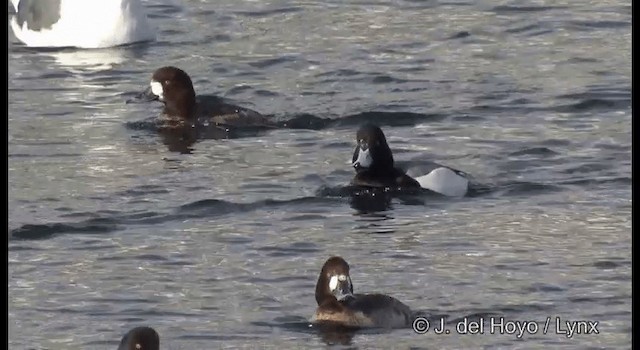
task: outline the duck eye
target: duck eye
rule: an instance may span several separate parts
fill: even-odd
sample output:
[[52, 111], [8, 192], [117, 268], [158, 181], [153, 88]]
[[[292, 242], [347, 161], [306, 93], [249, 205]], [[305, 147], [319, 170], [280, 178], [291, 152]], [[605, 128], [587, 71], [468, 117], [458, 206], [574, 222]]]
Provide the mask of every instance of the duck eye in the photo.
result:
[[170, 80], [165, 80], [165, 85], [169, 85], [170, 84]]

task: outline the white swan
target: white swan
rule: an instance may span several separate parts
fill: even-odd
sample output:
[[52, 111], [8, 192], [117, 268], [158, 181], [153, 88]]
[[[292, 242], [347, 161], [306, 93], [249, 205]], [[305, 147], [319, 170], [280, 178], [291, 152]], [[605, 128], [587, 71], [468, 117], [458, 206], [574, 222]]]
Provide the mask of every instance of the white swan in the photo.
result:
[[139, 0], [11, 0], [16, 13], [11, 20], [11, 27], [17, 39], [30, 47], [58, 47], [103, 48], [138, 42], [156, 40], [156, 30], [149, 22], [143, 7]]

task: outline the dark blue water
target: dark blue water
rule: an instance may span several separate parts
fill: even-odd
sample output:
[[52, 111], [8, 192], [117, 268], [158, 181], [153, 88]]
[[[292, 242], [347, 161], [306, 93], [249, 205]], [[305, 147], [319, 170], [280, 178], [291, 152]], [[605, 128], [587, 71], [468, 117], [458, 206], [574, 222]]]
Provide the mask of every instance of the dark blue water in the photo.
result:
[[[630, 348], [631, 332], [631, 4], [613, 0], [595, 3], [498, 1], [234, 1], [163, 3], [159, 0], [145, 3], [160, 34], [156, 43], [101, 50], [32, 50], [9, 38], [9, 347], [17, 349], [114, 349], [125, 330], [145, 323], [160, 331], [162, 348], [324, 348], [328, 342], [348, 344], [355, 348]], [[147, 125], [161, 110], [161, 105], [124, 103], [147, 86], [153, 70], [171, 63], [190, 73], [198, 93], [219, 95], [283, 121], [302, 115], [331, 121], [311, 130], [283, 129], [223, 140], [198, 140], [183, 153]], [[341, 255], [349, 262], [356, 291], [389, 293], [434, 320], [445, 319], [453, 332], [449, 335], [415, 334], [411, 329], [332, 336], [308, 328], [306, 322], [315, 310], [314, 287], [322, 262], [331, 255]], [[374, 201], [342, 190], [354, 174], [350, 162], [357, 127], [368, 120], [381, 125], [400, 165], [432, 160], [472, 174], [475, 189], [461, 200], [424, 195], [393, 196]], [[460, 335], [454, 326], [466, 317], [485, 320], [492, 315], [510, 321], [536, 321], [541, 331], [519, 338], [513, 334]], [[557, 316], [563, 321], [597, 321], [599, 333], [567, 336], [553, 328]], [[554, 321], [546, 335], [541, 330], [547, 317]]]

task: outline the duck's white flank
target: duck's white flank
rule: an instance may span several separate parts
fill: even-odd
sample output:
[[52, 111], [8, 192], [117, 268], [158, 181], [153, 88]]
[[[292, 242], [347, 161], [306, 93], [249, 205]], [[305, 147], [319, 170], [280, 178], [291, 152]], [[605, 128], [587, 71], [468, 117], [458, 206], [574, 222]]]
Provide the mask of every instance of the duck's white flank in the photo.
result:
[[439, 167], [424, 175], [415, 178], [422, 187], [447, 196], [458, 197], [464, 196], [468, 189], [468, 179], [461, 175], [446, 167]]

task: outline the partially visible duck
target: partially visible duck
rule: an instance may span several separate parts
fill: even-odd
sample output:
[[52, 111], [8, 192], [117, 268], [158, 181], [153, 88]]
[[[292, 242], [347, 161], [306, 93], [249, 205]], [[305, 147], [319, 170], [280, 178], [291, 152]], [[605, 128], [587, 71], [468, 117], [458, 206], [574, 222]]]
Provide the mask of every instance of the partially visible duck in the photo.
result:
[[132, 329], [125, 334], [122, 339], [118, 348], [118, 350], [159, 350], [159, 335], [153, 328], [149, 327], [141, 326]]

